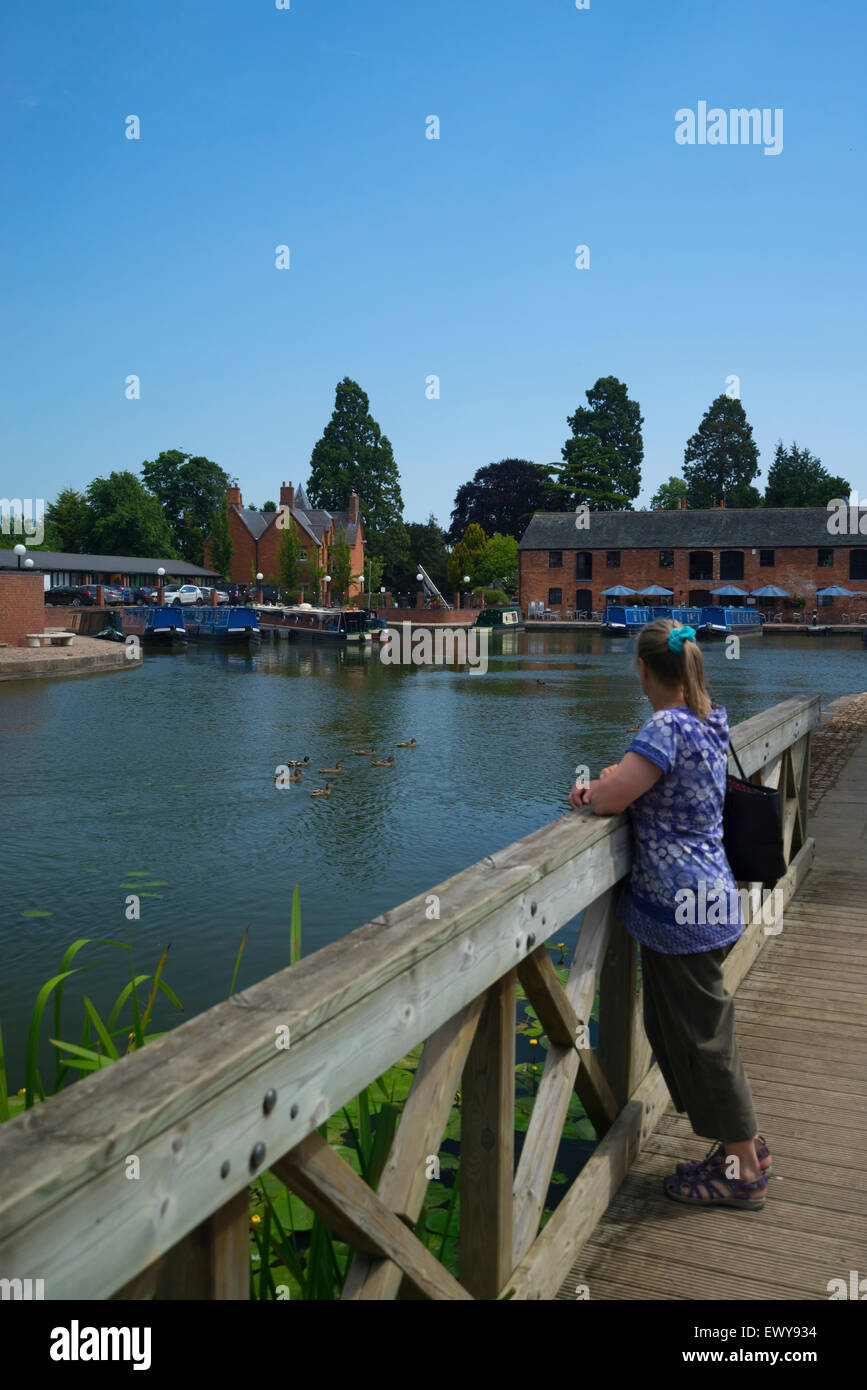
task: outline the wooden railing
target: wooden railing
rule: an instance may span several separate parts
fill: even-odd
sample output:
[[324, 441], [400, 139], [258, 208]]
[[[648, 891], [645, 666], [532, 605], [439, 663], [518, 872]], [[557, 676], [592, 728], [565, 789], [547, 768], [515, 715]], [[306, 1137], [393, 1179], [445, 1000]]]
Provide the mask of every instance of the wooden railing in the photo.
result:
[[[269, 1168], [357, 1252], [345, 1283], [344, 1298], [394, 1298], [403, 1280], [430, 1298], [551, 1298], [603, 1213], [668, 1098], [641, 1026], [636, 947], [614, 914], [615, 898], [632, 862], [629, 819], [578, 812], [559, 819], [99, 1072], [0, 1127], [0, 1276], [43, 1278], [47, 1298], [166, 1297], [249, 1297], [248, 1183]], [[732, 734], [747, 776], [783, 790], [787, 875], [778, 885], [785, 904], [809, 867], [813, 845], [807, 834], [810, 732], [819, 722], [819, 697], [786, 701], [738, 726]], [[377, 1191], [366, 1185], [317, 1132], [326, 1119], [421, 1042], [425, 1045]], [[427, 1155], [437, 1153], [457, 1088], [461, 1088], [460, 1280], [453, 1277], [412, 1233], [424, 1200]], [[520, 1161], [514, 1166], [516, 979], [520, 979], [550, 1042]], [[540, 1218], [573, 1088], [596, 1128], [599, 1144], [540, 1233]], [[734, 990], [758, 953], [769, 929], [766, 917], [753, 919], [725, 964], [727, 985]], [[543, 943], [583, 910], [585, 915], [564, 987]], [[589, 1047], [588, 1026], [599, 984], [598, 1052]]]

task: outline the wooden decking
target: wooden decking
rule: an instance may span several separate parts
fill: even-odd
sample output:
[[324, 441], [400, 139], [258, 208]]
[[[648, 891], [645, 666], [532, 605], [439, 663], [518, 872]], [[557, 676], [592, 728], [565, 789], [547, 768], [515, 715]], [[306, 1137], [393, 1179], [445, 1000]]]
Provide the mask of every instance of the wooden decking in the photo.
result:
[[590, 1300], [829, 1299], [828, 1280], [867, 1274], [867, 814], [867, 738], [865, 734], [809, 822], [816, 846], [813, 868], [785, 910], [782, 933], [770, 937], [737, 992], [737, 1032], [762, 1131], [770, 1142], [774, 1168], [765, 1209], [756, 1215], [727, 1209], [694, 1210], [666, 1199], [660, 1183], [679, 1158], [699, 1158], [710, 1145], [695, 1139], [687, 1122], [670, 1108], [663, 1115], [556, 1297], [575, 1300], [577, 1286], [588, 1286]]

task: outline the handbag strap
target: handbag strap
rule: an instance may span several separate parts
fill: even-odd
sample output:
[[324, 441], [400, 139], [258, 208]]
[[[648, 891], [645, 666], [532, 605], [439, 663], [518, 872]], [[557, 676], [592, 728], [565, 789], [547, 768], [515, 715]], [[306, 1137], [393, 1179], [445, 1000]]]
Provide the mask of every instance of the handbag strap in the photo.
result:
[[745, 783], [749, 780], [744, 772], [744, 771], [730, 737], [729, 742], [729, 750], [734, 758], [742, 779]]

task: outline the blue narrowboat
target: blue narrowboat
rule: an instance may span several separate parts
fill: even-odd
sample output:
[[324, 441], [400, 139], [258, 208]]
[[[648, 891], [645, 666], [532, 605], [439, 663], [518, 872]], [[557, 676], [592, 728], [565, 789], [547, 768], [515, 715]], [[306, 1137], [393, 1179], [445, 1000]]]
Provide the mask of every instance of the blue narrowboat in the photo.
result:
[[762, 631], [762, 616], [760, 611], [754, 608], [741, 607], [737, 608], [707, 606], [701, 609], [699, 621], [695, 626], [698, 636], [705, 639], [722, 638], [732, 633], [761, 635]]
[[146, 608], [144, 627], [139, 634], [143, 644], [170, 647], [186, 646], [188, 640], [182, 615], [175, 607], [153, 607]]
[[617, 605], [605, 607], [601, 628], [602, 632], [621, 635], [629, 631], [636, 631], [652, 620], [651, 608], [644, 606], [626, 606]]
[[248, 643], [260, 640], [258, 613], [249, 607], [220, 606], [216, 607], [192, 607], [185, 610], [174, 610], [182, 613], [187, 637], [192, 640], [211, 641], [222, 643]]

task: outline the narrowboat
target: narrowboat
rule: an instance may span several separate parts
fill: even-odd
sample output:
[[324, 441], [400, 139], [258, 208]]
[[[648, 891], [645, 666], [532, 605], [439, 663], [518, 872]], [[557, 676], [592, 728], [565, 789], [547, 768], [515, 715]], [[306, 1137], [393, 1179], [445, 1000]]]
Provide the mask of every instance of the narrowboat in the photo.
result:
[[187, 636], [182, 615], [176, 607], [151, 606], [139, 605], [125, 608], [113, 615], [118, 626], [125, 636], [131, 635], [139, 638], [143, 644], [154, 647], [165, 648], [186, 647]]
[[646, 606], [631, 606], [616, 605], [605, 607], [601, 627], [603, 633], [615, 635], [622, 635], [630, 631], [636, 631], [652, 620], [651, 608]]
[[385, 641], [388, 630], [388, 618], [380, 617], [375, 609], [362, 610], [365, 616], [365, 631], [372, 641]]
[[504, 606], [483, 608], [476, 619], [473, 626], [481, 628], [487, 628], [498, 631], [507, 630], [515, 630], [526, 626], [522, 610], [516, 605], [506, 605]]
[[186, 634], [189, 640], [210, 641], [226, 644], [258, 642], [260, 638], [258, 614], [250, 607], [223, 606], [219, 607], [194, 607], [175, 611], [182, 615]]
[[733, 608], [708, 606], [702, 608], [696, 630], [698, 637], [704, 639], [723, 638], [733, 633], [740, 635], [762, 635], [762, 613], [754, 608]]
[[186, 646], [188, 641], [183, 616], [174, 607], [150, 607], [145, 610], [146, 615], [144, 626], [139, 635], [143, 644], [172, 648]]
[[332, 609], [316, 608], [305, 604], [296, 606], [286, 606], [263, 613], [264, 625], [288, 629], [292, 637], [344, 642], [363, 643], [371, 639], [367, 615], [363, 609]]

